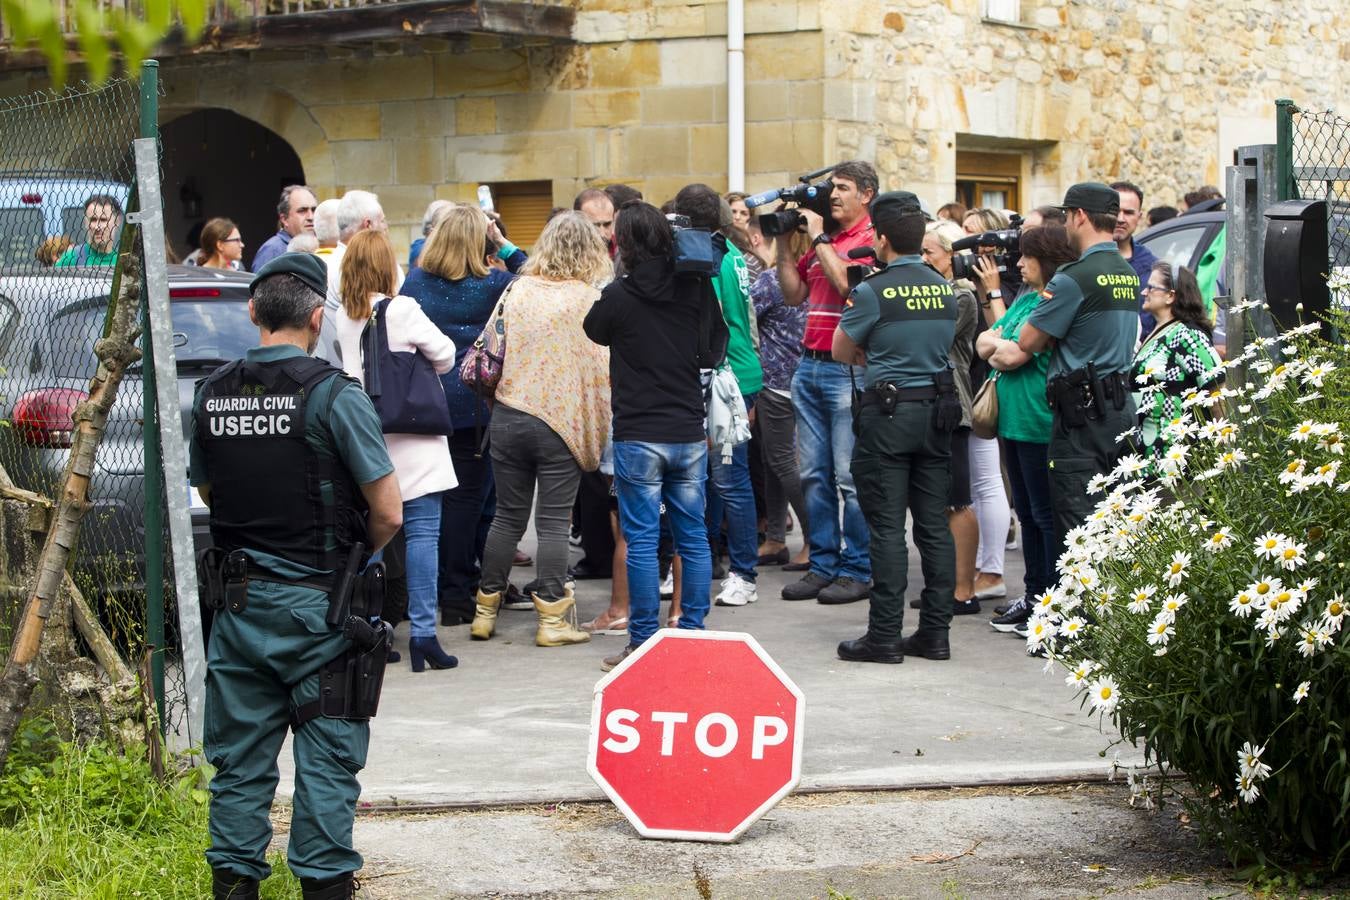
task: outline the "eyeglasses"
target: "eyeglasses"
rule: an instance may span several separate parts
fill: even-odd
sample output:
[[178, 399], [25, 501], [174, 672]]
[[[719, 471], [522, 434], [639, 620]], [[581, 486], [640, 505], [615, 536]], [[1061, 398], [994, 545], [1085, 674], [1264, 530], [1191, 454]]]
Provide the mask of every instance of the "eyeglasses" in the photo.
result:
[[1142, 291], [1143, 293], [1156, 292], [1172, 293], [1172, 290], [1161, 286], [1151, 284], [1147, 284]]
[[234, 236], [236, 237], [231, 237], [220, 240], [220, 243], [242, 243], [242, 237], [238, 236]]

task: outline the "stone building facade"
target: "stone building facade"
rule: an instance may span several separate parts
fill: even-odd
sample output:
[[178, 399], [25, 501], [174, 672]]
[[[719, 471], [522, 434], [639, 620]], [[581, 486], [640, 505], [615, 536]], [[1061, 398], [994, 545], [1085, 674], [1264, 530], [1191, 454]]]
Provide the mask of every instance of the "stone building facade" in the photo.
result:
[[[1183, 192], [1204, 183], [1218, 184], [1233, 146], [1274, 139], [1274, 100], [1288, 96], [1301, 105], [1350, 109], [1350, 83], [1329, 74], [1350, 63], [1350, 10], [1342, 0], [1304, 0], [1296, 20], [1270, 0], [1212, 0], [1204, 4], [1171, 0], [745, 0], [746, 188], [779, 187], [804, 172], [852, 156], [875, 160], [885, 186], [914, 189], [935, 205], [958, 196], [1026, 207], [1055, 200], [1067, 184], [1086, 178], [1135, 180], [1146, 188], [1146, 205], [1177, 202]], [[423, 208], [435, 197], [472, 201], [479, 184], [491, 184], [507, 202], [567, 206], [580, 188], [615, 181], [632, 182], [658, 203], [694, 179], [727, 186], [726, 3], [697, 0], [574, 0], [569, 35], [456, 34], [368, 40], [316, 33], [312, 44], [284, 49], [208, 49], [162, 57], [162, 123], [210, 110], [229, 110], [286, 146], [321, 199], [358, 186], [381, 195], [396, 243], [405, 247], [418, 231]], [[271, 151], [234, 140], [218, 131], [180, 148], [200, 171], [193, 182], [204, 213], [243, 216], [248, 167], [225, 183], [223, 154], [241, 155], [262, 174]], [[38, 76], [20, 73], [0, 80], [4, 94], [30, 89]], [[275, 194], [280, 173], [267, 170], [252, 206]], [[187, 222], [172, 209], [169, 222]]]

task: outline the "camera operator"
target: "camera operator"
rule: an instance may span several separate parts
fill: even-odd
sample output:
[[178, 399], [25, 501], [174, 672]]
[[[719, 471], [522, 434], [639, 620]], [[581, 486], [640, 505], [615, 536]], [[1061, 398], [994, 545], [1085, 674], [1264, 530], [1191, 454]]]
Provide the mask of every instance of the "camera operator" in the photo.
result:
[[1119, 194], [1103, 183], [1077, 183], [1068, 190], [1063, 205], [1070, 244], [1080, 257], [1059, 269], [1043, 290], [1041, 300], [1019, 332], [1018, 346], [1029, 354], [1053, 347], [1048, 373], [1047, 396], [1054, 416], [1049, 451], [1051, 497], [1055, 512], [1055, 560], [1062, 551], [1066, 533], [1083, 522], [1095, 504], [1086, 487], [1093, 475], [1111, 471], [1118, 456], [1117, 436], [1133, 428], [1135, 409], [1128, 379], [1138, 327], [1139, 277], [1118, 251], [1113, 235], [1119, 211]]
[[[801, 210], [813, 249], [798, 260], [790, 253], [788, 241], [779, 241], [776, 264], [784, 300], [790, 307], [808, 302], [807, 326], [803, 337], [803, 356], [792, 382], [793, 405], [796, 409], [802, 485], [809, 518], [810, 570], [801, 581], [785, 586], [781, 594], [786, 601], [814, 599], [829, 604], [854, 602], [866, 598], [871, 577], [868, 531], [851, 474], [851, 461], [855, 440], [851, 425], [852, 392], [849, 366], [835, 361], [831, 354], [832, 339], [848, 293], [848, 251], [874, 244], [875, 235], [868, 207], [878, 190], [878, 178], [871, 163], [856, 160], [839, 164], [832, 173], [831, 212], [838, 229], [831, 236], [824, 218], [808, 209]], [[843, 526], [840, 530], [840, 495], [843, 501]]]

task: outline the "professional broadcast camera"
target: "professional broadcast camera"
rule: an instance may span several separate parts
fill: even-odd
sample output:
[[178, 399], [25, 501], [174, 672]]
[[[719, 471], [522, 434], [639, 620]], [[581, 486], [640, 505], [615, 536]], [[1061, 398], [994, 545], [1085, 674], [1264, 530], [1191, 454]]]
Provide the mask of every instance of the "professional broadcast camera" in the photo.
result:
[[807, 208], [822, 216], [826, 223], [826, 232], [834, 232], [837, 227], [832, 218], [830, 200], [834, 184], [827, 178], [815, 183], [810, 180], [832, 170], [824, 169], [799, 177], [799, 184], [754, 195], [745, 199], [746, 208], [752, 209], [781, 200], [794, 206], [759, 215], [760, 229], [767, 238], [792, 233], [805, 222], [799, 208]]
[[[1009, 229], [989, 231], [953, 242], [952, 249], [955, 254], [952, 259], [953, 279], [979, 280], [973, 265], [979, 257], [978, 248], [996, 248], [996, 252], [991, 255], [1000, 273], [1015, 271], [1020, 255], [1020, 232], [1022, 221], [1020, 216], [1012, 215]], [[976, 255], [962, 253], [958, 251], [976, 249]]]

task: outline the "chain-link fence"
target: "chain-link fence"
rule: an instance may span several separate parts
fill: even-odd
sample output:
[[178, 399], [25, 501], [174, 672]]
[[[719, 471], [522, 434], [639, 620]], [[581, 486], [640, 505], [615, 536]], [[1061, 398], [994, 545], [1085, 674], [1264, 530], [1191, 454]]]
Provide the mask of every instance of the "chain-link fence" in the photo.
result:
[[[133, 143], [141, 131], [143, 94], [137, 82], [117, 78], [97, 88], [85, 86], [0, 100], [0, 465], [18, 487], [56, 498], [69, 453], [74, 407], [85, 398], [97, 363], [92, 347], [104, 332], [110, 297], [121, 274], [120, 251], [138, 236], [127, 215], [135, 210]], [[155, 423], [153, 402], [147, 407], [145, 375], [138, 366], [127, 373], [106, 426], [90, 485], [91, 504], [68, 568], [112, 640], [134, 670], [150, 642], [166, 647], [164, 701], [167, 731], [181, 731], [186, 709], [182, 669], [177, 663], [172, 624], [167, 639], [157, 637], [147, 608], [148, 582], [162, 582], [167, 623], [176, 623], [172, 558], [166, 555], [161, 575], [147, 577], [147, 547], [165, 545], [162, 495], [154, 498], [151, 520], [160, 522], [147, 531], [145, 422]], [[0, 641], [0, 655], [8, 651], [9, 638]]]
[[1289, 174], [1294, 195], [1302, 199], [1326, 201], [1328, 220], [1328, 277], [1334, 291], [1344, 305], [1350, 305], [1350, 121], [1330, 110], [1320, 111], [1301, 109], [1290, 104], [1290, 157], [1292, 170]]

